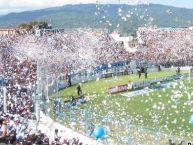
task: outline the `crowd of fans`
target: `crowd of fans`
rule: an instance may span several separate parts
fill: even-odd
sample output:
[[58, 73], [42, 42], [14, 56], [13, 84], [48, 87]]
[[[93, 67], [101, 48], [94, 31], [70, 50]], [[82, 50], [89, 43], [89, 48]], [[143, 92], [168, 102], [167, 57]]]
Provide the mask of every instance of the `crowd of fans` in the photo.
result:
[[[24, 35], [19, 35], [11, 36], [5, 35], [7, 36], [0, 36], [0, 55], [1, 59], [0, 64], [0, 73], [1, 79], [3, 76], [3, 88], [2, 83], [0, 84], [1, 88], [0, 92], [0, 103], [1, 101], [0, 108], [1, 112], [0, 113], [0, 143], [11, 144], [18, 144], [16, 145], [25, 144], [40, 144], [38, 145], [46, 144], [44, 145], [54, 144], [81, 145], [82, 143], [77, 139], [69, 139], [57, 140], [57, 137], [54, 142], [49, 141], [48, 137], [44, 134], [39, 131], [37, 131], [28, 126], [28, 121], [36, 119], [34, 112], [35, 107], [34, 106], [37, 76], [37, 65], [36, 61], [24, 54], [22, 52], [20, 57], [15, 51], [13, 47], [14, 43], [18, 41], [21, 38], [31, 37], [30, 36]], [[3, 100], [3, 91], [7, 92], [6, 93], [6, 102], [7, 106], [5, 111]]]
[[54, 136], [54, 140], [52, 141], [43, 133], [41, 131], [37, 131], [33, 128], [31, 128], [29, 122], [30, 120], [26, 117], [21, 117], [20, 115], [14, 114], [16, 115], [10, 114], [6, 114], [2, 113], [0, 119], [0, 143], [2, 144], [19, 145], [33, 145], [31, 144], [40, 145], [82, 145], [83, 143], [78, 140], [80, 139], [74, 138], [70, 139], [62, 137], [62, 134], [59, 134], [58, 129], [55, 129]]
[[19, 114], [22, 116], [27, 116], [28, 118], [32, 118], [32, 116], [31, 111], [32, 113], [34, 108], [32, 100], [35, 96], [35, 91], [36, 71], [36, 66], [33, 61], [30, 61], [26, 60], [22, 62], [13, 55], [10, 48], [6, 48], [3, 53], [2, 56], [3, 64], [3, 68], [4, 86], [6, 86], [7, 103], [7, 107], [8, 113], [15, 114]]
[[186, 64], [190, 64], [193, 59], [193, 45], [192, 41], [193, 37], [193, 29], [191, 28], [139, 28], [137, 33], [138, 37], [139, 44], [138, 52], [140, 52], [138, 55], [139, 58], [145, 60], [150, 61], [165, 62], [174, 62], [178, 63], [182, 65]]
[[[56, 34], [52, 33], [48, 33], [40, 37], [30, 34], [21, 34], [0, 36], [0, 76], [3, 76], [7, 99], [7, 114], [5, 114], [2, 102], [0, 105], [0, 110], [2, 110], [0, 117], [0, 142], [3, 142], [13, 144], [50, 144], [48, 137], [40, 132], [31, 131], [28, 125], [28, 119], [32, 120], [35, 119], [34, 113], [34, 104], [36, 92], [37, 70], [37, 64], [38, 60], [42, 60], [42, 63], [46, 62], [46, 63], [51, 65], [50, 69], [52, 74], [58, 67], [52, 67], [52, 64], [57, 64], [60, 68], [62, 72], [66, 74], [74, 70], [91, 69], [96, 66], [113, 63], [119, 61], [128, 61], [135, 60], [139, 61], [144, 60], [153, 61], [170, 61], [183, 60], [188, 61], [193, 59], [193, 45], [192, 41], [193, 35], [193, 30], [185, 28], [179, 29], [141, 29], [138, 31], [139, 47], [136, 53], [132, 54], [125, 50], [123, 44], [117, 42], [107, 34], [93, 31], [75, 30], [71, 30]], [[61, 143], [56, 136], [55, 144], [81, 145], [78, 139], [63, 140]], [[57, 130], [56, 132], [55, 131], [57, 137]]]

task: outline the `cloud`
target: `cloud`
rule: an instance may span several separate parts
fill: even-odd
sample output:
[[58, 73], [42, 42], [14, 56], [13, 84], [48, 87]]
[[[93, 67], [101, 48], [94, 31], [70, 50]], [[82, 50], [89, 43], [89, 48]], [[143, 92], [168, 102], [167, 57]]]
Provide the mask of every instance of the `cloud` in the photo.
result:
[[29, 10], [39, 9], [44, 8], [57, 6], [61, 6], [67, 4], [71, 3], [70, 2], [69, 0], [0, 0], [0, 14], [6, 14], [10, 12], [19, 12]]
[[102, 3], [127, 3], [132, 4], [132, 3], [136, 4], [140, 1], [138, 0], [80, 0], [82, 1], [78, 0], [0, 0], [0, 15], [9, 13], [10, 12], [18, 12], [22, 11], [38, 9], [50, 7], [61, 6], [67, 4], [71, 4], [88, 3], [97, 3], [95, 2]]

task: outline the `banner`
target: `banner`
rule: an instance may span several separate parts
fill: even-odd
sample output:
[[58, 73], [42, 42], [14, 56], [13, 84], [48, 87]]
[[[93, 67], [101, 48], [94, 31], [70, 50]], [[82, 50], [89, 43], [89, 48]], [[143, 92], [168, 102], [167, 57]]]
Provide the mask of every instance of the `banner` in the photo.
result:
[[177, 77], [176, 79], [177, 75], [173, 76], [158, 78], [151, 80], [146, 80], [134, 83], [127, 84], [113, 87], [109, 88], [108, 91], [109, 94], [113, 94], [122, 92], [127, 91], [130, 89], [135, 89], [147, 87], [155, 83], [166, 81], [171, 81], [169, 80], [177, 79]]
[[[116, 86], [108, 89], [108, 93], [111, 94], [113, 94], [123, 92], [128, 90], [128, 85], [126, 84], [127, 85]], [[130, 87], [130, 86], [129, 85], [129, 87]]]

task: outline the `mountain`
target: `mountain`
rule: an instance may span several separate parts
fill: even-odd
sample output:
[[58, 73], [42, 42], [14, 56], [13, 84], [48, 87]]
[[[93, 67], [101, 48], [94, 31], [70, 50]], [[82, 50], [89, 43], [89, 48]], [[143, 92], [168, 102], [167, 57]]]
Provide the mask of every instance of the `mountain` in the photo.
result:
[[20, 13], [11, 13], [7, 15], [0, 16], [0, 28], [11, 28], [15, 27], [19, 24], [35, 20], [45, 20], [52, 24], [56, 28], [77, 28], [81, 27], [86, 28], [105, 28], [110, 31], [114, 31], [116, 30], [125, 33], [130, 34], [134, 34], [137, 28], [141, 26], [149, 26], [156, 25], [159, 27], [188, 27], [193, 26], [193, 9], [178, 8], [170, 6], [160, 5], [155, 4], [143, 5], [138, 5], [134, 6], [128, 5], [110, 4], [106, 5], [84, 4], [80, 4], [78, 5], [67, 5], [60, 7], [56, 7], [39, 10], [22, 12]]

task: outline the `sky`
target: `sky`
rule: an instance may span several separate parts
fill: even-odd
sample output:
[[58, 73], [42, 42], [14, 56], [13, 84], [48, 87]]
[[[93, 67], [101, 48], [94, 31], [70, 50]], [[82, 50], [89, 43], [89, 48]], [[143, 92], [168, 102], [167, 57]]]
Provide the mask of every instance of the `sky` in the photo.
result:
[[[66, 4], [70, 4], [89, 3], [96, 3], [97, 0], [0, 0], [0, 15], [3, 15], [12, 12], [19, 12], [28, 10], [32, 10], [45, 8], [50, 7], [61, 6]], [[152, 3], [159, 4], [170, 5], [178, 7], [193, 8], [193, 0], [98, 0], [98, 3], [125, 3], [129, 4], [148, 3]]]

